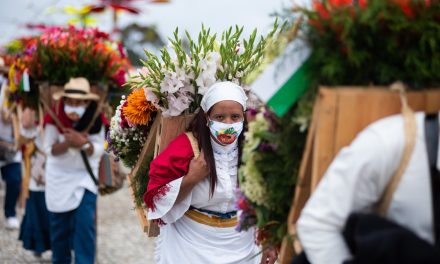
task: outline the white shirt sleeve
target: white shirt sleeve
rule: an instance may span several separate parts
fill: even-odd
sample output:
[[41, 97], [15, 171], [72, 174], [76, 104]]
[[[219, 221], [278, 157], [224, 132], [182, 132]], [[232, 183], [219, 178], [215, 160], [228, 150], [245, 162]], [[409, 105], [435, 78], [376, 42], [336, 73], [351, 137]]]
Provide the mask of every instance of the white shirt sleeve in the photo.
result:
[[43, 144], [43, 152], [45, 152], [47, 156], [52, 156], [52, 147], [54, 144], [58, 142], [59, 133], [56, 127], [57, 126], [55, 126], [51, 124], [46, 124], [45, 129]]
[[24, 137], [28, 138], [32, 138], [32, 139], [38, 136], [38, 131], [39, 133], [38, 127], [34, 127], [26, 129], [21, 125], [20, 126], [20, 134]]
[[341, 150], [329, 168], [303, 210], [297, 223], [297, 229], [300, 241], [310, 262], [316, 264], [341, 263], [351, 257], [350, 253], [342, 236], [342, 231], [350, 213], [371, 209], [372, 205], [376, 203], [381, 195], [389, 177], [382, 177], [390, 171], [386, 166], [387, 149], [380, 136], [372, 130], [367, 129], [354, 140], [351, 145]]
[[148, 211], [148, 219], [162, 219], [166, 223], [172, 223], [176, 221], [184, 215], [191, 205], [192, 191], [181, 201], [176, 203], [177, 198], [183, 178], [183, 176], [173, 181], [168, 184], [169, 189], [167, 193], [159, 199], [154, 202], [156, 207], [154, 211]]
[[90, 141], [93, 146], [93, 151], [94, 149], [92, 156], [95, 157], [101, 157], [104, 153], [104, 149], [105, 133], [105, 129], [103, 125], [99, 133], [93, 134], [88, 136], [88, 140]]

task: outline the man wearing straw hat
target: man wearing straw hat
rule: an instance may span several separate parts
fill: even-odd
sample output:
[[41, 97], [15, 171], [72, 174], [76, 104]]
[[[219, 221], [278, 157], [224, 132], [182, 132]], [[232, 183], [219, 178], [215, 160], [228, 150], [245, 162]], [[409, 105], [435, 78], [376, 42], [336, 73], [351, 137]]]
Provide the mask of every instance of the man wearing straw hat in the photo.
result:
[[[84, 78], [72, 78], [64, 87], [63, 91], [53, 94], [53, 99], [58, 101], [55, 111], [48, 110], [45, 120], [44, 150], [47, 156], [45, 178], [46, 176], [46, 201], [50, 216], [50, 227], [52, 248], [53, 252], [52, 257], [53, 263], [72, 263], [71, 249], [73, 250], [75, 263], [94, 263], [96, 247], [96, 226], [95, 222], [96, 211], [97, 188], [90, 174], [98, 175], [99, 162], [104, 150], [104, 125], [106, 121], [103, 115], [95, 114], [97, 112], [99, 95], [91, 93], [89, 82]], [[81, 149], [87, 154], [87, 164], [80, 154]]]

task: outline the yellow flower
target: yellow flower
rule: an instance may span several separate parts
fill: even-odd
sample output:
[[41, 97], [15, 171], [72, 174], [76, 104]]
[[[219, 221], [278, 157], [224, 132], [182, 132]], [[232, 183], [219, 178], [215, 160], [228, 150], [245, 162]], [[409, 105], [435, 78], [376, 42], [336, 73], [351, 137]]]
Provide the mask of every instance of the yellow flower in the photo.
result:
[[137, 89], [130, 94], [127, 99], [127, 105], [123, 109], [123, 113], [130, 123], [138, 125], [147, 125], [151, 120], [151, 114], [157, 111], [155, 107], [153, 106], [151, 102], [148, 102], [143, 89]]
[[14, 81], [15, 71], [15, 64], [13, 64], [10, 68], [8, 76], [9, 80], [9, 89], [12, 93], [16, 92], [17, 88]]

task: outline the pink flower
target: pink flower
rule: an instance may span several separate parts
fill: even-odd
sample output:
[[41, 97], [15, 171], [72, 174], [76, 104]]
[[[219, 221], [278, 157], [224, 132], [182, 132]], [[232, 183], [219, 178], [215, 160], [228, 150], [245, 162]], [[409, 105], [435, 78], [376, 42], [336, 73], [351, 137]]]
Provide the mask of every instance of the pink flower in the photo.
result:
[[123, 69], [119, 69], [119, 71], [117, 71], [117, 73], [112, 76], [113, 79], [117, 85], [121, 86], [126, 82], [125, 75], [125, 71]]

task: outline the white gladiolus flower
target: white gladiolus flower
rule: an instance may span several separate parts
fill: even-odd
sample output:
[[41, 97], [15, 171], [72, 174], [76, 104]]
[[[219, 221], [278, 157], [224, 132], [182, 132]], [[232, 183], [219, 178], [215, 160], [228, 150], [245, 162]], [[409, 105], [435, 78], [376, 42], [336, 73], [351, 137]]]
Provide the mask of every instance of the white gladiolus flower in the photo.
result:
[[184, 86], [183, 80], [180, 80], [178, 77], [176, 72], [165, 72], [165, 76], [163, 80], [160, 84], [160, 91], [163, 93], [173, 93], [177, 92], [180, 88]]
[[169, 108], [167, 109], [163, 112], [163, 116], [167, 117], [176, 116], [180, 115], [182, 112], [188, 108], [193, 99], [192, 99], [191, 95], [187, 95], [179, 93], [177, 93], [177, 96], [173, 94], [169, 94], [167, 97], [168, 105], [169, 103]]
[[216, 79], [215, 73], [210, 73], [212, 72], [205, 71], [200, 74], [196, 80], [196, 84], [198, 87], [198, 93], [202, 95], [204, 95], [208, 88], [214, 84], [217, 80]]

